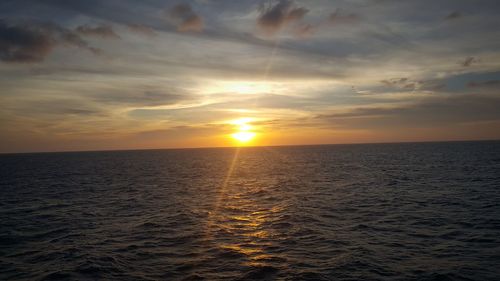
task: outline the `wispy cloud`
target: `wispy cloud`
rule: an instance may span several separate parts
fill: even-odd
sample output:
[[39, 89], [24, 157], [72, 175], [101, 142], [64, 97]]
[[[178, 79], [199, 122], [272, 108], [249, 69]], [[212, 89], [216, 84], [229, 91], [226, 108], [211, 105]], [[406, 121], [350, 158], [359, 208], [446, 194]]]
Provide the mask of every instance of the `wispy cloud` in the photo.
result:
[[489, 87], [500, 88], [500, 80], [487, 80], [489, 81], [484, 81], [480, 82], [472, 81], [467, 83], [467, 87], [472, 88], [478, 88]]
[[466, 58], [461, 62], [460, 61], [460, 65], [462, 65], [464, 67], [469, 67], [476, 63], [478, 63], [480, 61], [479, 59], [475, 57], [470, 56]]
[[346, 13], [342, 10], [340, 9], [336, 9], [335, 12], [331, 13], [328, 19], [331, 24], [352, 24], [357, 23], [360, 21], [360, 17], [358, 14], [352, 13]]
[[311, 24], [304, 24], [306, 23], [299, 25], [294, 29], [295, 34], [300, 38], [304, 38], [308, 37], [312, 35], [316, 32], [317, 26], [315, 26]]
[[85, 36], [93, 36], [103, 38], [119, 39], [120, 38], [115, 32], [111, 26], [107, 25], [98, 25], [94, 26], [88, 25], [83, 25], [76, 28], [76, 32]]
[[126, 25], [129, 30], [136, 33], [142, 34], [148, 36], [157, 36], [157, 34], [152, 27], [146, 25], [140, 24], [132, 23]]
[[187, 93], [183, 93], [179, 91], [171, 90], [167, 92], [159, 90], [147, 90], [140, 92], [116, 92], [110, 93], [106, 95], [95, 95], [93, 100], [99, 104], [118, 105], [120, 106], [127, 105], [135, 107], [158, 106], [170, 105], [182, 102], [193, 100], [193, 96]]

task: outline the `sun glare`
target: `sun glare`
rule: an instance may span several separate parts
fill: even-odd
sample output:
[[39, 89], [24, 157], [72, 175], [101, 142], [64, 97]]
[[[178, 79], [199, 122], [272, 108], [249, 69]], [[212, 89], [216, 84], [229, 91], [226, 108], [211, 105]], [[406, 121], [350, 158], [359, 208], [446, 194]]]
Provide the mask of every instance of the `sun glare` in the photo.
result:
[[242, 131], [234, 133], [231, 136], [236, 140], [241, 143], [246, 143], [250, 141], [255, 137], [255, 133], [251, 132]]
[[236, 128], [237, 132], [231, 134], [231, 137], [238, 142], [239, 145], [247, 144], [248, 143], [254, 139], [256, 135], [257, 134], [251, 130], [253, 130], [253, 126], [247, 123], [252, 121], [252, 119], [250, 118], [240, 118], [242, 119], [238, 119], [231, 122]]

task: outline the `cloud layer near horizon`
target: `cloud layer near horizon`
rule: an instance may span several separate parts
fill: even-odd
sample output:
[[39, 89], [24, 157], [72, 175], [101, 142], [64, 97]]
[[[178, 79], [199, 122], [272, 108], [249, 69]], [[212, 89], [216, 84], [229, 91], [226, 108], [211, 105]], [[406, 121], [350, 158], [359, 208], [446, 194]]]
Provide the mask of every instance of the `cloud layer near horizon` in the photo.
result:
[[258, 144], [283, 144], [500, 138], [499, 90], [500, 86], [500, 38], [498, 30], [500, 5], [495, 1], [442, 1], [438, 7], [431, 1], [295, 1], [283, 0], [258, 2], [254, 1], [111, 1], [8, 0], [0, 2], [0, 152], [25, 151], [205, 146], [230, 145], [226, 135], [232, 131], [231, 119], [250, 118], [261, 134]]

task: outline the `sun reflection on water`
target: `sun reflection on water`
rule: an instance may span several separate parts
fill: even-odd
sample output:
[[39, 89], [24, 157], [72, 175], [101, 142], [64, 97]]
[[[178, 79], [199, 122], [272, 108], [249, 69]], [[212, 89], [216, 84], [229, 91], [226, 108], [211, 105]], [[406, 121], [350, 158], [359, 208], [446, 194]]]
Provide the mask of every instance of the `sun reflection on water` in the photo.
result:
[[272, 218], [277, 216], [283, 209], [258, 200], [258, 194], [262, 192], [262, 187], [257, 186], [258, 181], [241, 181], [241, 177], [238, 177], [239, 169], [248, 168], [241, 166], [245, 163], [239, 159], [241, 152], [244, 148], [236, 148], [232, 159], [229, 165], [226, 177], [218, 190], [215, 202], [207, 220], [206, 228], [206, 232], [210, 240], [219, 251], [240, 260], [241, 265], [255, 267], [270, 265], [270, 261], [275, 261], [281, 259], [275, 253], [268, 252], [274, 243], [275, 234], [269, 226]]

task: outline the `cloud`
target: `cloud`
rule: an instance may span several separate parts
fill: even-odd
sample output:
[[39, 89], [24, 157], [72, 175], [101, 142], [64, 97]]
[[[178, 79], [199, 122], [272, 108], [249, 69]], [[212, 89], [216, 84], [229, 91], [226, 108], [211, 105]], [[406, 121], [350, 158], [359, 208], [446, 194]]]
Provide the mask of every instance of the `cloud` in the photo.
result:
[[403, 78], [393, 78], [380, 81], [380, 82], [386, 86], [391, 87], [392, 87], [404, 90], [415, 90], [415, 89], [420, 87], [423, 83], [423, 81], [413, 81], [406, 77], [401, 77]]
[[118, 39], [120, 38], [114, 31], [111, 26], [107, 25], [89, 26], [91, 25], [84, 25], [76, 27], [76, 31], [77, 33], [87, 36], [93, 36], [103, 38], [107, 38]]
[[43, 30], [22, 26], [10, 26], [0, 20], [0, 60], [8, 62], [35, 62], [42, 61], [51, 51], [55, 45], [55, 43], [50, 34]]
[[493, 121], [500, 121], [500, 97], [489, 95], [463, 94], [465, 95], [447, 96], [432, 96], [415, 103], [393, 107], [371, 106], [373, 107], [359, 107], [343, 112], [317, 115], [314, 119], [320, 123], [327, 124], [331, 126], [351, 128], [392, 128], [403, 127], [407, 128], [424, 127], [436, 127], [448, 125], [474, 122]]
[[[380, 81], [384, 86], [397, 89], [399, 91], [413, 91], [417, 90], [424, 91], [436, 91], [441, 90], [446, 87], [445, 79], [436, 79], [420, 80], [416, 80], [406, 77], [402, 77], [400, 78], [392, 78]], [[382, 90], [387, 91], [386, 87]]]
[[132, 32], [149, 36], [155, 36], [157, 35], [153, 28], [152, 27], [140, 24], [126, 24], [127, 28]]
[[33, 116], [41, 120], [56, 116], [83, 116], [98, 115], [103, 117], [104, 113], [96, 107], [93, 106], [84, 100], [78, 99], [58, 98], [54, 98], [49, 100], [45, 99], [37, 99], [27, 100], [20, 104], [16, 109], [24, 112], [24, 116]]
[[200, 124], [195, 126], [193, 125], [183, 125], [175, 126], [165, 129], [151, 130], [147, 130], [136, 133], [135, 136], [137, 138], [150, 139], [180, 139], [185, 141], [187, 138], [198, 137], [202, 137], [213, 136], [214, 132], [218, 134], [223, 134], [231, 132], [232, 127], [224, 124]]
[[467, 87], [471, 88], [488, 87], [499, 87], [500, 85], [500, 80], [487, 80], [489, 81], [477, 82], [472, 81], [468, 83], [467, 82]]
[[352, 13], [347, 14], [343, 13], [341, 9], [337, 9], [336, 11], [330, 14], [329, 18], [329, 22], [332, 24], [352, 24], [357, 23], [361, 20], [360, 19], [359, 15]]
[[408, 80], [408, 78], [404, 77], [402, 78], [393, 78], [385, 80], [379, 81], [382, 83], [387, 86], [395, 86], [403, 84], [407, 82]]
[[420, 81], [420, 84], [418, 88], [419, 90], [423, 90], [438, 91], [442, 90], [446, 88], [446, 85], [444, 79], [432, 79], [430, 80]]
[[317, 27], [310, 24], [300, 24], [302, 25], [298, 25], [294, 30], [295, 35], [300, 38], [304, 38], [308, 37], [312, 35], [316, 32]]
[[267, 2], [260, 7], [260, 14], [257, 20], [258, 26], [268, 34], [273, 34], [277, 32], [288, 24], [292, 22], [301, 20], [309, 11], [309, 10], [303, 7], [295, 7], [292, 1], [288, 0], [280, 0], [276, 2]]
[[99, 54], [100, 50], [89, 46], [79, 35], [72, 31], [51, 23], [39, 23], [9, 24], [0, 20], [0, 60], [5, 62], [24, 63], [33, 63], [43, 61], [52, 51], [58, 45], [78, 47], [90, 51], [95, 54]]
[[108, 93], [105, 95], [100, 94], [94, 97], [94, 101], [101, 103], [120, 105], [128, 105], [141, 107], [146, 106], [153, 106], [170, 105], [178, 103], [183, 101], [192, 100], [193, 98], [192, 96], [184, 93], [179, 93], [175, 92], [171, 93], [165, 93], [160, 91], [146, 90], [147, 91], [132, 93], [126, 93], [120, 92], [112, 93]]
[[188, 4], [178, 4], [170, 9], [169, 14], [174, 21], [177, 26], [177, 30], [181, 32], [201, 32], [204, 27], [203, 19], [197, 14], [193, 11], [192, 7]]
[[445, 20], [455, 20], [464, 16], [459, 12], [457, 11], [454, 11], [450, 13], [445, 17]]
[[480, 61], [479, 59], [471, 56], [470, 56], [466, 58], [465, 59], [465, 60], [459, 63], [464, 67], [468, 67]]

